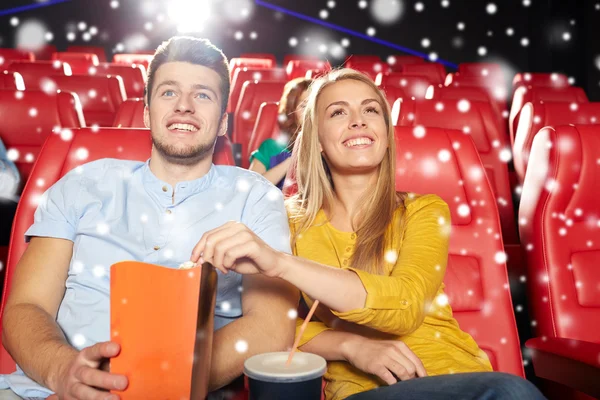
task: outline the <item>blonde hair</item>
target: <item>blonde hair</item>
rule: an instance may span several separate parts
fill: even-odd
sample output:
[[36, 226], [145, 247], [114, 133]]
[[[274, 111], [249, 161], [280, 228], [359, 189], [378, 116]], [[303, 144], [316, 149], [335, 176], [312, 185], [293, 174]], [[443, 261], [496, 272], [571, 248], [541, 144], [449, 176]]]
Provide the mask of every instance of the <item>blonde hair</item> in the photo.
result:
[[333, 182], [326, 162], [320, 151], [318, 133], [317, 101], [324, 89], [340, 81], [349, 80], [359, 81], [366, 84], [374, 90], [382, 107], [387, 129], [388, 147], [379, 168], [377, 179], [372, 188], [366, 188], [361, 202], [364, 206], [358, 215], [353, 216], [352, 226], [357, 236], [355, 250], [350, 263], [351, 267], [373, 273], [384, 274], [384, 254], [393, 235], [388, 233], [388, 229], [399, 201], [403, 201], [406, 194], [395, 192], [395, 152], [394, 127], [392, 123], [390, 107], [385, 96], [368, 76], [351, 69], [337, 69], [315, 80], [312, 84], [305, 108], [302, 129], [296, 140], [292, 157], [291, 174], [297, 182], [297, 193], [285, 201], [291, 222], [296, 225], [292, 237], [292, 247], [294, 247], [299, 236], [313, 224], [320, 209], [331, 210], [334, 198]]

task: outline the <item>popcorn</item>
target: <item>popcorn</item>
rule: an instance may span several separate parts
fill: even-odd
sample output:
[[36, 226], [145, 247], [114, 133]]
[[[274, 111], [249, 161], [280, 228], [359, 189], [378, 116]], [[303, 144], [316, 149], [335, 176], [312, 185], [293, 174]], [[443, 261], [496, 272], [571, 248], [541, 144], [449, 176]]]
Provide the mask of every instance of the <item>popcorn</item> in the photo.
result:
[[197, 264], [191, 261], [187, 261], [179, 265], [178, 269], [190, 269], [197, 266]]

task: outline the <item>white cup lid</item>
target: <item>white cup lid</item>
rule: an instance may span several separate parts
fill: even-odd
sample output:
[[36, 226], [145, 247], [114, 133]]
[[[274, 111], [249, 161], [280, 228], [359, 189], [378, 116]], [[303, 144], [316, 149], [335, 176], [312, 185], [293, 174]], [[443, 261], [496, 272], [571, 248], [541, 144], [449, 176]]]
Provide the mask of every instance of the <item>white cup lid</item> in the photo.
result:
[[283, 383], [308, 381], [323, 376], [327, 368], [326, 360], [322, 357], [311, 353], [296, 352], [289, 367], [286, 364], [289, 354], [288, 352], [274, 352], [256, 355], [246, 360], [244, 364], [244, 374], [252, 379], [268, 382]]

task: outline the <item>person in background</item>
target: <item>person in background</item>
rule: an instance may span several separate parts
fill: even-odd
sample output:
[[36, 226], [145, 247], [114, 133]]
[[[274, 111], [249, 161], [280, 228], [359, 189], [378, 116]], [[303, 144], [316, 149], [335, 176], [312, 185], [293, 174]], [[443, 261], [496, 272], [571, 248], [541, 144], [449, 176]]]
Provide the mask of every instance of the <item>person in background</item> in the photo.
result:
[[[302, 131], [296, 141], [292, 163], [299, 191], [287, 200], [294, 256], [274, 250], [240, 223], [229, 223], [204, 234], [194, 251], [192, 260], [201, 257], [221, 270], [248, 274], [259, 273], [284, 280], [300, 288], [308, 308], [318, 299], [320, 303], [299, 344], [299, 350], [320, 355], [328, 361], [325, 394], [327, 400], [421, 399], [434, 400], [540, 400], [545, 398], [533, 384], [515, 375], [493, 372], [488, 357], [471, 336], [460, 328], [445, 294], [443, 279], [446, 272], [451, 223], [448, 205], [438, 195], [397, 192], [395, 186], [395, 141], [390, 109], [383, 94], [367, 76], [349, 69], [341, 69], [314, 81], [306, 105]], [[298, 319], [298, 327], [305, 321]]]
[[308, 95], [308, 90], [312, 80], [307, 78], [297, 78], [290, 81], [285, 85], [282, 97], [279, 104], [278, 122], [281, 134], [280, 138], [276, 140], [271, 138], [264, 141], [259, 147], [251, 153], [249, 169], [259, 173], [281, 189], [290, 164], [291, 150], [301, 127], [303, 104]]

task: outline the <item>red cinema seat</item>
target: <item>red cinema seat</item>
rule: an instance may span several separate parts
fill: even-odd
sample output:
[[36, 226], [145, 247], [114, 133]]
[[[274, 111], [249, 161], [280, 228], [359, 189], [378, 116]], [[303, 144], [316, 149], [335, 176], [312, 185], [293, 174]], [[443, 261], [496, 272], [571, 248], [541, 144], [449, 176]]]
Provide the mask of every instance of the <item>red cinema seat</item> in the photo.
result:
[[395, 56], [393, 55], [388, 57], [387, 61], [391, 68], [393, 72], [401, 72], [404, 65], [413, 64], [417, 64], [426, 63], [427, 61], [421, 57], [415, 56], [406, 55], [400, 56]]
[[286, 74], [284, 70], [280, 68], [253, 68], [243, 67], [238, 69], [233, 73], [232, 77], [229, 101], [227, 109], [227, 112], [234, 112], [238, 102], [243, 86], [246, 81], [277, 81], [286, 82], [287, 80]]
[[[491, 99], [496, 103], [496, 109], [500, 110], [503, 118], [508, 118], [508, 110], [507, 103], [508, 97], [505, 80], [501, 76], [495, 75], [490, 75], [486, 76], [482, 75], [463, 75], [449, 73], [446, 78], [445, 85], [447, 87], [460, 87], [462, 88], [473, 87], [482, 89], [486, 91]], [[482, 71], [487, 71], [487, 69], [483, 69]]]
[[572, 124], [600, 124], [600, 102], [596, 103], [539, 103], [534, 104], [530, 103], [525, 104], [521, 110], [513, 147], [514, 164], [517, 175], [520, 181], [523, 182], [527, 169], [529, 155], [534, 137], [542, 127]]
[[[384, 88], [380, 88], [384, 93], [386, 97], [386, 99], [389, 104], [389, 105], [391, 109], [397, 99], [403, 99], [407, 98], [405, 93], [403, 89], [393, 86], [389, 86]], [[394, 121], [394, 125], [396, 123], [395, 119]]]
[[433, 84], [437, 86], [443, 85], [446, 77], [446, 72], [445, 68], [442, 64], [438, 63], [420, 63], [416, 64], [407, 64], [401, 67], [401, 71], [403, 74], [415, 76], [422, 76], [428, 79]]
[[305, 77], [309, 79], [316, 79], [320, 77], [325, 75], [328, 71], [324, 70], [316, 69], [311, 69], [306, 72]]
[[375, 55], [351, 55], [346, 58], [344, 65], [347, 68], [354, 68], [352, 65], [355, 63], [359, 64], [364, 63], [368, 63], [370, 64], [383, 62], [379, 56]]
[[565, 88], [570, 86], [567, 75], [558, 73], [518, 73], [514, 76], [512, 84], [514, 90], [521, 86], [530, 87], [545, 87], [558, 89], [559, 88]]
[[125, 91], [122, 80], [119, 76], [96, 76], [74, 75], [72, 76], [56, 76], [51, 78], [58, 90], [73, 92], [77, 94], [80, 100], [87, 125], [92, 126], [112, 126], [116, 114], [121, 104], [126, 98]]
[[268, 53], [244, 53], [240, 55], [240, 58], [249, 58], [260, 59], [271, 60], [273, 66], [277, 65], [276, 64], [276, 60], [275, 55]]
[[95, 46], [85, 46], [75, 45], [71, 45], [67, 47], [67, 52], [82, 53], [88, 53], [95, 54], [99, 61], [103, 63], [107, 61], [105, 50], [103, 47]]
[[[142, 99], [136, 98], [138, 99], [128, 99], [122, 103], [117, 113], [113, 126], [119, 128], [145, 128], [143, 119], [144, 103]], [[235, 166], [233, 155], [231, 142], [227, 136], [222, 136], [217, 139], [217, 141], [213, 158], [213, 163], [216, 165], [226, 165]]]
[[301, 60], [317, 61], [321, 60], [319, 57], [311, 55], [290, 54], [288, 54], [284, 56], [283, 64], [281, 65], [286, 66], [288, 65], [290, 61]]
[[521, 237], [527, 248], [529, 301], [532, 317], [536, 322], [535, 328], [536, 336], [525, 343], [532, 353], [533, 364], [536, 375], [554, 383], [551, 394], [555, 395], [557, 383], [572, 390], [555, 398], [584, 399], [580, 392], [587, 393], [586, 399], [600, 399], [600, 362], [598, 358], [600, 351], [600, 281], [599, 265], [600, 253], [600, 203], [598, 199], [600, 176], [600, 125], [563, 125], [554, 127], [545, 127], [536, 135], [532, 145], [528, 168], [523, 186], [519, 212]]
[[448, 263], [444, 282], [445, 290], [460, 328], [472, 335], [480, 347], [489, 357], [494, 370], [509, 373], [520, 376], [524, 375], [518, 335], [513, 311], [502, 242], [491, 233], [500, 231], [497, 208], [492, 189], [483, 172], [484, 167], [471, 137], [458, 131], [430, 127], [423, 138], [415, 137], [412, 127], [396, 127], [396, 190], [422, 194], [435, 193], [448, 204], [451, 214], [451, 227]]
[[17, 72], [3, 71], [0, 77], [0, 89], [17, 90], [25, 90], [25, 85], [22, 76]]
[[402, 89], [405, 94], [416, 99], [425, 99], [429, 88], [433, 83], [423, 76], [406, 75], [402, 73], [393, 72], [387, 74], [379, 73], [374, 82], [379, 86], [385, 88], [392, 86]]
[[519, 118], [519, 114], [524, 104], [528, 103], [549, 102], [578, 103], [588, 103], [587, 96], [582, 88], [569, 86], [560, 88], [546, 87], [533, 87], [519, 86], [514, 93], [509, 118], [509, 130], [511, 138], [511, 144], [514, 144], [514, 137], [518, 124]]
[[230, 71], [230, 75], [233, 79], [235, 72], [238, 68], [242, 68], [246, 67], [249, 68], [268, 69], [275, 68], [276, 64], [272, 60], [266, 59], [242, 58], [232, 58], [229, 62]]
[[69, 64], [58, 60], [53, 61], [37, 61], [33, 62], [27, 61], [14, 61], [9, 65], [8, 70], [14, 72], [18, 72], [22, 77], [27, 90], [41, 90], [50, 93], [54, 92], [56, 89], [52, 84], [50, 77], [61, 75], [70, 76], [73, 74]]
[[99, 62], [98, 58], [95, 54], [91, 53], [58, 52], [52, 55], [53, 60], [58, 60], [66, 62], [70, 65], [73, 74], [81, 74], [85, 75], [89, 74], [90, 68], [98, 66]]
[[0, 136], [8, 149], [15, 149], [18, 154], [15, 162], [21, 174], [23, 182], [27, 181], [39, 152], [46, 138], [54, 132], [60, 137], [69, 139], [69, 132], [65, 131], [60, 135], [62, 128], [75, 128], [85, 126], [85, 123], [78, 98], [71, 93], [66, 92], [49, 94], [39, 91], [26, 91], [0, 90]]
[[519, 243], [518, 238], [507, 164], [511, 157], [509, 141], [498, 125], [490, 104], [482, 102], [471, 102], [464, 100], [445, 100], [405, 101], [397, 103], [400, 108], [397, 126], [408, 126], [413, 127], [416, 135], [426, 135], [430, 127], [460, 130], [472, 138], [483, 164], [485, 173], [490, 183], [495, 196], [500, 215], [503, 241], [510, 244]]
[[373, 80], [375, 80], [379, 73], [385, 74], [389, 73], [391, 70], [388, 64], [381, 61], [367, 62], [368, 61], [360, 62], [355, 62], [350, 63], [349, 61], [348, 64], [352, 66], [346, 66], [349, 68], [353, 69], [369, 76]]
[[153, 54], [128, 54], [122, 53], [124, 54], [113, 54], [113, 63], [117, 64], [126, 65], [138, 64], [143, 65], [146, 70], [148, 70], [149, 65], [153, 57]]
[[57, 48], [56, 46], [47, 44], [41, 48], [36, 50], [33, 52], [35, 56], [35, 60], [42, 61], [47, 61], [52, 59], [52, 55], [57, 52]]
[[[248, 158], [254, 150], [257, 150], [264, 141], [270, 138], [275, 139], [279, 139], [280, 131], [278, 121], [278, 113], [279, 103], [275, 102], [263, 102], [259, 109], [254, 127], [248, 145]], [[283, 140], [288, 141], [288, 137], [281, 139]]]
[[316, 60], [293, 60], [289, 61], [286, 65], [286, 72], [288, 80], [291, 80], [300, 77], [305, 77], [307, 72], [307, 71], [316, 69], [323, 71], [327, 71], [331, 70], [331, 66], [329, 62], [315, 59]]
[[241, 150], [240, 154], [242, 167], [247, 168], [249, 164], [248, 144], [255, 124], [259, 109], [263, 102], [276, 102], [280, 100], [284, 88], [285, 82], [249, 81], [244, 84], [235, 112], [234, 119], [234, 126], [232, 138], [233, 143], [241, 145]]
[[20, 60], [27, 61], [35, 61], [35, 55], [31, 52], [24, 51], [10, 48], [0, 48], [0, 68], [5, 68], [12, 61]]
[[464, 76], [470, 76], [488, 78], [497, 78], [501, 80], [505, 80], [504, 72], [499, 64], [491, 63], [476, 63], [463, 63], [459, 64], [458, 69], [458, 74]]
[[101, 63], [101, 64], [90, 70], [90, 75], [112, 75], [119, 76], [122, 78], [127, 98], [132, 98], [143, 97], [146, 80], [146, 70], [144, 66], [140, 64], [124, 65], [109, 63]]

